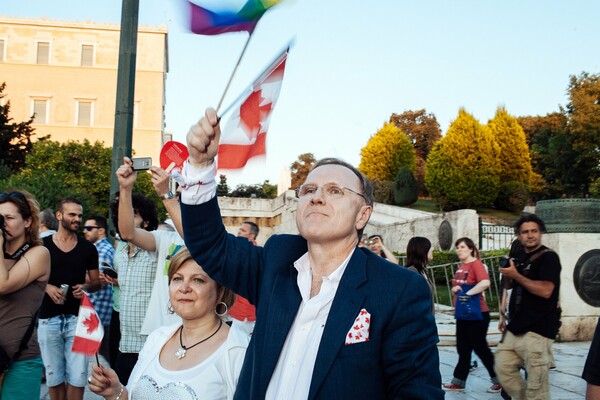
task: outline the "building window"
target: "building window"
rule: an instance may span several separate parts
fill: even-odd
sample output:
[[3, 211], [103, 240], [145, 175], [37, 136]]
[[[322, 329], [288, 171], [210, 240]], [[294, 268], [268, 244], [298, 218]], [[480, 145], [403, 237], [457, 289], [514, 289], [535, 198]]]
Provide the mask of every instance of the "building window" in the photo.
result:
[[0, 39], [0, 62], [4, 62], [5, 60], [5, 41], [4, 39]]
[[48, 100], [44, 99], [33, 99], [33, 124], [48, 124]]
[[49, 42], [38, 42], [37, 45], [37, 56], [36, 63], [39, 64], [48, 64], [49, 62], [49, 49], [50, 45]]
[[82, 45], [81, 50], [81, 66], [93, 66], [94, 62], [94, 46], [92, 45]]
[[78, 101], [77, 110], [77, 126], [91, 126], [93, 117], [93, 103], [90, 101]]

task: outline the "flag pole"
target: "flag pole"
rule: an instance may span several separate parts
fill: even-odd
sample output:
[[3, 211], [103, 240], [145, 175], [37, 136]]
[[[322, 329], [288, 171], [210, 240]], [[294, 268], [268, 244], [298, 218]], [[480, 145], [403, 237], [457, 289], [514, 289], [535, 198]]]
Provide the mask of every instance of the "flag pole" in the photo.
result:
[[223, 102], [225, 96], [227, 92], [235, 74], [239, 66], [248, 46], [252, 36], [254, 29], [252, 29], [249, 33], [249, 35], [244, 46], [235, 66], [227, 83], [223, 93], [220, 99], [216, 108], [216, 109], [217, 114]]
[[[218, 120], [229, 111], [243, 98], [248, 96], [254, 89], [254, 85], [264, 79], [265, 71], [263, 71], [253, 82], [252, 86], [248, 89], [244, 90], [234, 101], [230, 103], [220, 115], [218, 113], [217, 115]], [[288, 53], [292, 46], [294, 45], [295, 41], [291, 40], [282, 52], [272, 61], [270, 65], [272, 65], [276, 63], [279, 58], [283, 59], [284, 54]], [[276, 67], [280, 65], [279, 62]], [[219, 107], [218, 106], [217, 111], [218, 111]]]
[[96, 352], [95, 356], [98, 367], [100, 367], [99, 356], [98, 357], [98, 352]]

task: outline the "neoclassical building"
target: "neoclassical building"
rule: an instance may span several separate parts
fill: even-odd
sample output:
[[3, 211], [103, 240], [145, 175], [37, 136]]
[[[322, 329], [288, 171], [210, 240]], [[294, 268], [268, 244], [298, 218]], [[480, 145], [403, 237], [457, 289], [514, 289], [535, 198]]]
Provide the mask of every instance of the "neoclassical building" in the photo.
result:
[[[62, 142], [70, 140], [79, 141], [87, 139], [92, 142], [101, 141], [107, 146], [112, 146], [114, 125], [120, 26], [116, 24], [101, 24], [89, 22], [0, 17], [0, 82], [6, 82], [5, 97], [2, 101], [10, 100], [11, 106], [10, 116], [16, 121], [27, 121], [33, 114], [36, 136], [51, 135], [51, 140]], [[137, 59], [134, 110], [133, 149], [136, 156], [150, 156], [157, 161], [164, 140], [165, 81], [168, 68], [167, 27], [155, 27], [141, 26], [138, 31]]]

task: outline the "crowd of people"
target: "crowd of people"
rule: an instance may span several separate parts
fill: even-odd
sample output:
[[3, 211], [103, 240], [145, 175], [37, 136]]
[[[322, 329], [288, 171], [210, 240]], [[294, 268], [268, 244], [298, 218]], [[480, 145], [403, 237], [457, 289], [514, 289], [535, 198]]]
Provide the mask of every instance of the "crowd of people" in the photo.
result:
[[[488, 391], [513, 399], [550, 399], [548, 372], [552, 362], [552, 345], [559, 325], [558, 300], [561, 267], [558, 255], [540, 243], [545, 223], [535, 215], [523, 216], [514, 227], [519, 245], [502, 270], [504, 288], [500, 310], [500, 329], [504, 335], [494, 355], [486, 342], [491, 313], [484, 294], [490, 285], [490, 276], [472, 239], [465, 237], [456, 240], [455, 248], [460, 264], [451, 282], [455, 302], [470, 302], [477, 312], [474, 317], [455, 316], [458, 359], [451, 382], [441, 383], [434, 311], [434, 283], [427, 267], [432, 258], [433, 244], [425, 237], [412, 237], [408, 243], [404, 268], [378, 233], [362, 238], [373, 209], [373, 186], [354, 166], [333, 157], [318, 161], [296, 192], [298, 199], [296, 222], [299, 235], [272, 235], [262, 247], [255, 242], [260, 230], [255, 221], [243, 221], [236, 236], [225, 231], [216, 195], [215, 160], [220, 133], [218, 117], [212, 108], [188, 133], [189, 157], [179, 178], [181, 191], [172, 193], [167, 172], [151, 166], [152, 182], [174, 225], [160, 227], [156, 205], [151, 199], [132, 190], [138, 174], [126, 156], [116, 173], [120, 187], [111, 206], [116, 241], [110, 244], [108, 221], [103, 215], [86, 215], [77, 198], [62, 198], [55, 212], [40, 209], [32, 195], [22, 189], [0, 194], [1, 247], [0, 262], [0, 360], [7, 368], [0, 372], [0, 399], [38, 399], [43, 374], [52, 400], [82, 399], [85, 387], [108, 400], [141, 399], [344, 399], [443, 399], [445, 391], [465, 390], [473, 350], [488, 371], [492, 383]], [[99, 353], [104, 362], [88, 364], [88, 357], [71, 351], [82, 294], [88, 294], [106, 332]], [[600, 391], [599, 327], [584, 372], [590, 400]]]

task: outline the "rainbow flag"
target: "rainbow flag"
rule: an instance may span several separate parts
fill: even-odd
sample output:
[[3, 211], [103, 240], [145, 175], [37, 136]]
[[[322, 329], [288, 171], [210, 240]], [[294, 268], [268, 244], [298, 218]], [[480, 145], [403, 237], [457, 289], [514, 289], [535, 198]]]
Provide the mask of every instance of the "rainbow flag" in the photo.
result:
[[207, 9], [187, 0], [190, 18], [190, 28], [193, 33], [204, 35], [216, 35], [224, 33], [246, 31], [251, 33], [262, 16], [267, 10], [282, 0], [248, 0], [246, 4], [237, 12], [215, 12]]

